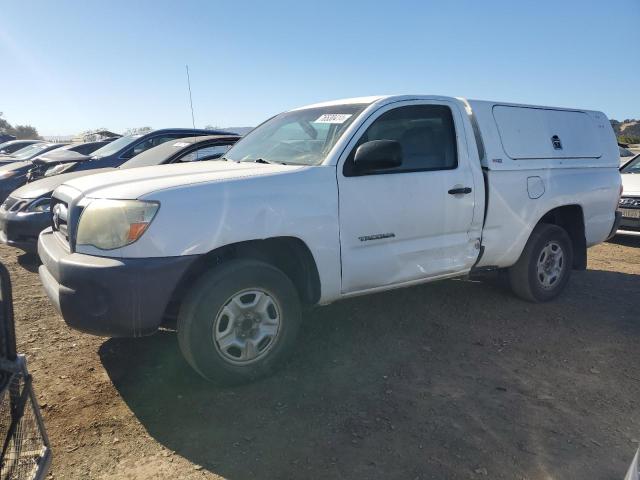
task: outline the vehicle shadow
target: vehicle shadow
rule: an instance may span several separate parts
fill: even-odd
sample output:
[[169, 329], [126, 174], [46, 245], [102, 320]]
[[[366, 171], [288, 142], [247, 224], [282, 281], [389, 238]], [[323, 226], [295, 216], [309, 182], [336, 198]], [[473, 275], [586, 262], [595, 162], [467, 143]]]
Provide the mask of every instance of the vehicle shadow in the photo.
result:
[[20, 266], [28, 271], [32, 273], [37, 273], [40, 263], [40, 259], [36, 253], [23, 253], [17, 256], [17, 261]]
[[[594, 387], [579, 384], [590, 347], [605, 349], [604, 337], [613, 341], [618, 350], [628, 338], [630, 351], [636, 351], [640, 327], [633, 319], [634, 303], [621, 298], [633, 290], [638, 294], [639, 276], [605, 271], [577, 272], [567, 294], [551, 304], [533, 305], [515, 299], [498, 286], [469, 281], [448, 281], [345, 301], [311, 311], [292, 360], [273, 377], [242, 387], [224, 388], [211, 385], [194, 373], [182, 358], [173, 332], [164, 331], [143, 339], [110, 339], [100, 347], [99, 357], [120, 395], [152, 437], [169, 449], [212, 472], [230, 479], [269, 478], [445, 478], [557, 476], [577, 479], [583, 472], [601, 479], [624, 470], [628, 453], [613, 450], [597, 418], [584, 413], [590, 408], [579, 403], [586, 387], [590, 396]], [[615, 398], [607, 408], [620, 409], [620, 404], [633, 405], [640, 390], [608, 392], [604, 387], [597, 395]], [[573, 367], [565, 363], [573, 354], [581, 359]], [[621, 372], [611, 369], [612, 383]], [[608, 465], [594, 458], [614, 459]]]
[[610, 239], [607, 243], [612, 243], [624, 246], [632, 247], [636, 247], [640, 248], [640, 234], [638, 235], [617, 235]]

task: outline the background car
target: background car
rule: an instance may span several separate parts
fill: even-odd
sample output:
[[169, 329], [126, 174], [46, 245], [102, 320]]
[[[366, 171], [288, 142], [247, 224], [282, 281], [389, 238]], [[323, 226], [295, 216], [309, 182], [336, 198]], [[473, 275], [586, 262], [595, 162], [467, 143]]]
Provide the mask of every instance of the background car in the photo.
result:
[[143, 152], [166, 142], [180, 138], [215, 135], [229, 135], [229, 132], [197, 129], [172, 128], [156, 130], [145, 134], [130, 135], [119, 138], [108, 145], [94, 152], [92, 156], [85, 161], [71, 162], [62, 167], [57, 167], [56, 171], [45, 172], [45, 174], [51, 175], [80, 170], [90, 170], [107, 167], [117, 167]]
[[50, 203], [52, 191], [66, 181], [77, 177], [123, 169], [174, 163], [213, 160], [221, 157], [241, 137], [234, 135], [214, 135], [199, 137], [188, 137], [165, 143], [145, 151], [118, 167], [76, 171], [48, 177], [27, 184], [12, 193], [0, 207], [0, 242], [30, 252], [35, 252], [39, 233], [51, 224]]
[[619, 202], [619, 209], [622, 215], [618, 233], [636, 232], [640, 234], [640, 154], [634, 157], [623, 165], [620, 169], [622, 179], [623, 193]]
[[67, 145], [67, 143], [37, 142], [24, 147], [11, 154], [0, 156], [0, 164], [31, 160], [37, 156], [47, 152], [48, 151]]
[[0, 143], [0, 155], [2, 156], [9, 155], [27, 146], [31, 145], [35, 143], [42, 143], [42, 140], [38, 140], [32, 139], [34, 140], [13, 140], [7, 141], [3, 143]]
[[16, 137], [12, 135], [6, 134], [0, 134], [0, 143], [7, 142], [12, 140], [16, 140]]
[[44, 176], [47, 171], [53, 171], [57, 168], [63, 171], [66, 165], [88, 160], [93, 153], [112, 142], [114, 140], [100, 140], [102, 141], [88, 142], [79, 144], [75, 144], [60, 148], [39, 156], [32, 160], [33, 164], [27, 175], [27, 182], [39, 179]]
[[[69, 145], [61, 144], [47, 144], [55, 147], [38, 150], [41, 154], [25, 160], [9, 162], [0, 165], [0, 201], [4, 201], [11, 192], [26, 183], [28, 173], [34, 166], [34, 161], [46, 155], [53, 158], [57, 158], [60, 162], [69, 157], [76, 158], [89, 158], [77, 152], [81, 151], [94, 150], [103, 145], [103, 142], [91, 142], [88, 148], [86, 144], [73, 144]], [[42, 144], [36, 144], [19, 151], [20, 152]]]

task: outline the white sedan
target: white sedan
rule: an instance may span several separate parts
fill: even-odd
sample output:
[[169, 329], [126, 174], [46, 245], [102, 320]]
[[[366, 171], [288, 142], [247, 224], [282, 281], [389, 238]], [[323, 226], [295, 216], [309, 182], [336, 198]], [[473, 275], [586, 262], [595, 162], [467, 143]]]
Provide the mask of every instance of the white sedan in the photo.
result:
[[619, 203], [619, 209], [622, 213], [622, 217], [618, 233], [640, 235], [640, 153], [625, 163], [620, 169], [622, 179], [623, 193]]

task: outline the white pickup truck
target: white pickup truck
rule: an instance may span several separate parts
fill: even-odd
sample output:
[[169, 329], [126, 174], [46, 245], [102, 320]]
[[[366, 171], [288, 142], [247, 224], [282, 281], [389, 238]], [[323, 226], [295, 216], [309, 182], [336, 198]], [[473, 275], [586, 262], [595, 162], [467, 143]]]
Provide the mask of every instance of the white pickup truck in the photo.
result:
[[229, 383], [254, 379], [271, 372], [295, 345], [304, 306], [329, 303], [345, 298], [441, 279], [464, 276], [474, 271], [506, 269], [515, 294], [533, 302], [552, 300], [564, 289], [572, 269], [586, 269], [587, 248], [609, 238], [616, 230], [616, 208], [621, 194], [618, 148], [609, 120], [600, 112], [521, 105], [433, 96], [389, 96], [360, 98], [317, 104], [282, 113], [261, 124], [233, 147], [220, 161], [158, 166], [89, 176], [69, 181], [55, 190], [52, 201], [52, 226], [39, 237], [40, 275], [46, 292], [71, 327], [103, 336], [136, 336], [154, 333], [167, 318], [175, 317], [179, 346], [191, 366], [206, 378]]

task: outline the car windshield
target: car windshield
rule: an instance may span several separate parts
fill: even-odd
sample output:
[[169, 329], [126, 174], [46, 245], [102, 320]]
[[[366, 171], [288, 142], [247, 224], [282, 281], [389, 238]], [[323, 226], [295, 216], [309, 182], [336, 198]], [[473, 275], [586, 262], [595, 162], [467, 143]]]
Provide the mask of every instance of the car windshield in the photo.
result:
[[12, 157], [18, 160], [28, 159], [37, 154], [41, 151], [50, 148], [50, 145], [45, 143], [41, 143], [37, 144], [33, 144], [19, 150], [13, 153]]
[[341, 135], [359, 114], [363, 111], [367, 104], [348, 104], [296, 110], [283, 113], [272, 118], [256, 128], [240, 141], [225, 154], [224, 158], [234, 161], [253, 161], [299, 165], [318, 165], [322, 163], [329, 152]]
[[626, 174], [640, 174], [640, 155], [638, 155], [628, 163], [621, 169], [621, 173]]
[[108, 144], [93, 152], [93, 157], [103, 157], [112, 155], [127, 147], [141, 137], [143, 135], [129, 135], [120, 138]]

